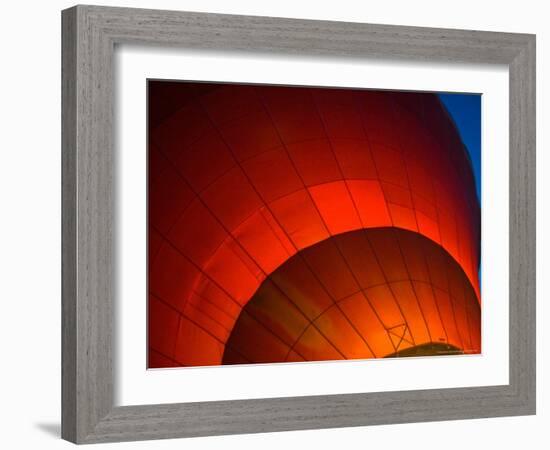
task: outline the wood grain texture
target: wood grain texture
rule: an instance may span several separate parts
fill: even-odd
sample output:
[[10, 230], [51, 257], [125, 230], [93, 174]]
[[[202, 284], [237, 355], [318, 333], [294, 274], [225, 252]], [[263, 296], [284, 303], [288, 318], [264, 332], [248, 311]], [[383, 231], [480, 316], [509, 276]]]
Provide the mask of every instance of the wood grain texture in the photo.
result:
[[62, 15], [62, 33], [63, 37], [62, 48], [62, 233], [62, 389], [62, 436], [72, 441], [76, 440], [76, 354], [77, 341], [76, 328], [76, 309], [77, 305], [76, 276], [77, 261], [76, 252], [76, 101], [76, 10], [72, 9]]
[[[535, 413], [535, 37], [531, 35], [379, 25], [86, 6], [78, 6], [62, 12], [62, 76], [63, 88], [62, 189], [63, 219], [62, 344], [63, 350], [62, 437], [73, 442], [84, 443], [260, 432], [530, 414]], [[113, 115], [113, 46], [121, 43], [184, 47], [196, 49], [270, 53], [301, 56], [324, 55], [334, 58], [376, 58], [478, 63], [508, 65], [510, 73], [510, 383], [505, 386], [280, 398], [272, 399], [113, 407], [113, 328], [114, 298], [113, 225], [113, 162], [114, 158]]]

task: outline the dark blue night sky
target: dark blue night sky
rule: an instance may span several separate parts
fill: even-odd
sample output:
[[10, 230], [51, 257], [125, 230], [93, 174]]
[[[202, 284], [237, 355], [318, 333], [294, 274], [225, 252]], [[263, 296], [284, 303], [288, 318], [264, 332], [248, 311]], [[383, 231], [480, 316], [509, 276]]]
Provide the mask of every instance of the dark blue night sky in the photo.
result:
[[439, 94], [440, 99], [447, 109], [454, 121], [458, 129], [462, 139], [469, 153], [472, 163], [476, 184], [478, 199], [481, 199], [481, 99], [481, 95], [475, 94]]

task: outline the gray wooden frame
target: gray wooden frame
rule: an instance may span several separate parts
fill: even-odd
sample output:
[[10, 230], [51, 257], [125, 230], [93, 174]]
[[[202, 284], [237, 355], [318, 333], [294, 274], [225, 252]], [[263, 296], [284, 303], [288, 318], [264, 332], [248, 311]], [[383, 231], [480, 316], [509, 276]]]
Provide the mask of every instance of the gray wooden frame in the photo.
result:
[[[533, 35], [226, 15], [88, 6], [77, 6], [62, 12], [62, 208], [62, 438], [78, 443], [86, 443], [260, 432], [534, 414], [535, 406], [535, 39]], [[361, 58], [372, 57], [430, 61], [505, 64], [509, 67], [510, 95], [510, 300], [509, 385], [498, 386], [244, 400], [114, 407], [112, 362], [114, 273], [113, 254], [113, 51], [117, 43], [135, 43], [188, 48]]]

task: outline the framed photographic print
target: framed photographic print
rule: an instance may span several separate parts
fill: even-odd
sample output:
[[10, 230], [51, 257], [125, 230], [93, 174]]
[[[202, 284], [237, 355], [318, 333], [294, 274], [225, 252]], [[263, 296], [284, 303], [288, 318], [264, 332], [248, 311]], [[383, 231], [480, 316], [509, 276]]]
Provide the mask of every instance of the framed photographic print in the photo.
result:
[[535, 41], [532, 35], [85, 6], [77, 6], [63, 12], [63, 438], [78, 443], [215, 435], [528, 414], [535, 413]]

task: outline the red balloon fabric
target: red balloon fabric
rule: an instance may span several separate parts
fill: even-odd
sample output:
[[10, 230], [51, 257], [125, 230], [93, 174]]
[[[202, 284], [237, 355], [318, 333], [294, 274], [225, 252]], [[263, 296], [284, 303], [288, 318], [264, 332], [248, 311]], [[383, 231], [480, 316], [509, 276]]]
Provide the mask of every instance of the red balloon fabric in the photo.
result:
[[480, 353], [480, 310], [475, 293], [460, 266], [439, 245], [417, 233], [395, 228], [371, 228], [340, 234], [320, 242], [294, 255], [267, 278], [243, 309], [225, 345], [223, 364], [374, 358], [407, 355]]
[[[149, 82], [149, 235], [149, 367], [216, 365], [222, 363], [379, 357], [394, 354], [409, 345], [442, 342], [463, 352], [480, 352], [480, 294], [478, 273], [480, 253], [480, 210], [470, 163], [454, 124], [434, 94], [338, 89], [168, 82]], [[293, 280], [296, 290], [307, 288], [298, 263], [320, 247], [325, 249], [314, 260], [331, 262], [317, 278], [317, 291], [308, 293], [303, 305], [311, 310], [303, 318], [309, 325], [306, 331], [289, 323], [296, 318], [281, 311], [271, 316], [271, 328], [260, 327], [265, 333], [278, 335], [274, 341], [257, 341], [255, 353], [227, 351], [227, 344], [251, 335], [253, 327], [241, 327], [260, 295], [274, 283], [281, 289]], [[335, 246], [356, 232], [367, 236], [371, 245], [364, 254], [354, 251], [355, 259], [370, 258], [371, 262], [349, 272], [358, 279], [356, 285], [340, 292], [347, 275], [336, 270]], [[436, 284], [433, 273], [416, 279], [405, 255], [404, 244], [419, 258], [427, 251], [445, 262], [448, 282]], [[317, 329], [322, 335], [325, 327], [333, 329], [326, 351], [299, 352], [295, 347]], [[365, 289], [379, 290], [374, 303], [359, 309], [352, 299], [317, 316], [323, 309]], [[394, 316], [397, 302], [413, 303], [414, 297], [418, 306]], [[305, 333], [296, 343], [282, 332], [289, 327]], [[384, 343], [370, 346], [370, 333], [385, 333]], [[343, 319], [345, 307], [364, 325], [360, 326]], [[367, 278], [381, 277], [374, 286], [359, 281], [360, 272]], [[371, 315], [394, 318], [368, 324]], [[299, 300], [293, 292], [284, 298], [295, 306]], [[282, 300], [273, 300], [270, 308], [283, 308]], [[324, 324], [310, 325], [327, 317], [335, 315]], [[451, 324], [441, 316], [455, 314]], [[401, 343], [394, 346], [394, 334]]]

